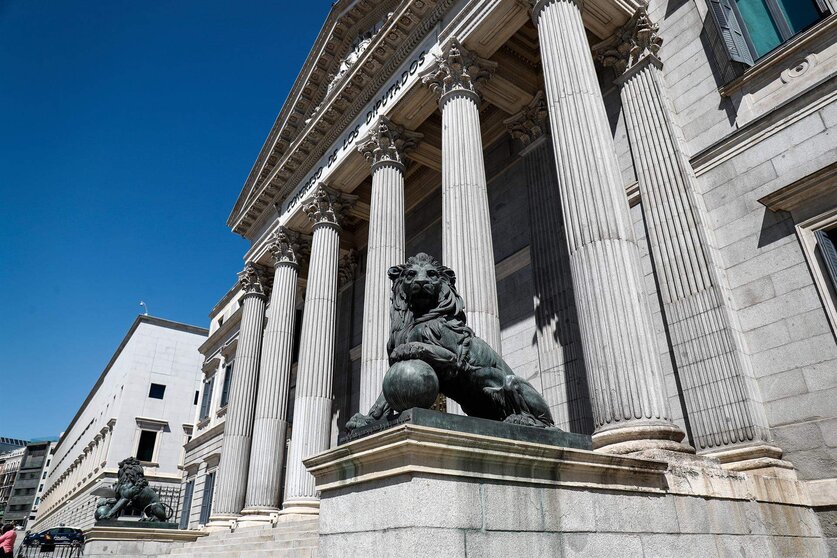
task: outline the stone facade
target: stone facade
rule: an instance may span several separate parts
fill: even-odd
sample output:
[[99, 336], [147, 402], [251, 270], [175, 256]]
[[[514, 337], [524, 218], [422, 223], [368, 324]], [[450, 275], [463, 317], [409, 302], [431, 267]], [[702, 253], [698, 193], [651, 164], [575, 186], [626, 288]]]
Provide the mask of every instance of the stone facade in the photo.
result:
[[[223, 414], [212, 402], [187, 449], [186, 479], [198, 480], [207, 462], [220, 463], [211, 527], [221, 530], [318, 514], [319, 498], [302, 460], [335, 446], [338, 432], [353, 413], [369, 409], [386, 368], [387, 282], [381, 271], [404, 256], [426, 251], [457, 271], [470, 325], [547, 398], [560, 428], [592, 435], [595, 451], [675, 460], [695, 452], [733, 473], [810, 484], [822, 498], [765, 504], [767, 516], [785, 512], [769, 506], [799, 506], [806, 526], [837, 503], [837, 374], [837, 261], [829, 263], [823, 233], [837, 228], [837, 107], [834, 87], [837, 4], [811, 0], [821, 17], [757, 60], [741, 13], [714, 9], [728, 0], [626, 2], [555, 0], [457, 3], [446, 0], [372, 3], [337, 1], [233, 208], [227, 225], [252, 243], [243, 260], [248, 269], [277, 270], [253, 296], [251, 280], [242, 279], [213, 311], [213, 331], [204, 349], [206, 378], [218, 373], [248, 339], [247, 389], [231, 387], [228, 416], [237, 408], [236, 443], [221, 438]], [[684, 496], [660, 512], [674, 522], [654, 535], [607, 526], [613, 534], [560, 536], [554, 541], [566, 553], [615, 546], [615, 538], [652, 556], [659, 545], [742, 545], [788, 556], [781, 529], [745, 540], [721, 529], [690, 529], [674, 519], [691, 500]], [[305, 239], [305, 255], [280, 274], [275, 235]], [[525, 535], [487, 541], [477, 536], [465, 546], [526, 544]], [[269, 300], [269, 305], [247, 310], [247, 297]], [[253, 439], [253, 426], [270, 433]], [[235, 445], [235, 463], [223, 456]], [[648, 513], [635, 499], [637, 516]]]

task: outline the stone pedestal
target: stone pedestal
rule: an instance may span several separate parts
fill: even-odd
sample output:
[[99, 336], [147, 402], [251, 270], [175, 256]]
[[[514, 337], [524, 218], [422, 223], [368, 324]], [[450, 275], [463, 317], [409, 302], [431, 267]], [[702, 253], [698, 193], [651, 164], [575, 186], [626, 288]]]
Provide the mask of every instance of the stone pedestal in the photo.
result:
[[666, 556], [716, 558], [731, 556], [827, 556], [821, 530], [802, 483], [729, 472], [709, 462], [692, 458], [676, 464], [407, 424], [343, 445], [305, 461], [321, 492], [319, 558], [354, 556], [453, 557], [561, 556], [566, 557], [639, 557]]
[[134, 526], [102, 526], [98, 525], [89, 530], [85, 531], [85, 543], [83, 551], [86, 558], [111, 558], [115, 556], [122, 558], [157, 558], [161, 556], [166, 556], [181, 543], [193, 542], [202, 537], [206, 536], [207, 532], [192, 530], [164, 529], [145, 528], [138, 524]]
[[274, 259], [275, 268], [269, 315], [263, 337], [262, 351], [245, 504], [239, 526], [270, 523], [280, 507], [279, 499], [281, 476], [284, 463], [285, 443], [288, 421], [287, 417], [296, 311], [296, 300], [299, 261], [307, 250], [306, 240], [297, 233], [283, 227], [272, 236], [269, 247]]
[[[497, 63], [481, 59], [468, 51], [455, 40], [451, 40], [432, 66], [423, 73], [422, 81], [438, 95], [442, 119], [442, 263], [455, 271], [458, 277], [457, 288], [467, 302], [466, 315], [468, 325], [496, 351], [501, 354], [501, 340], [493, 247], [479, 114], [480, 95], [478, 91], [481, 82], [490, 77]], [[448, 412], [462, 413], [460, 406], [448, 399]]]
[[591, 398], [595, 430], [593, 437], [594, 447], [614, 453], [628, 453], [654, 448], [693, 452], [690, 447], [680, 443], [686, 434], [671, 421], [649, 306], [640, 269], [639, 252], [635, 239], [625, 191], [578, 0], [538, 0], [533, 2], [533, 19], [537, 27], [544, 74], [544, 85], [554, 143], [554, 152], [584, 358]]
[[267, 277], [263, 268], [249, 262], [238, 277], [245, 293], [242, 299], [242, 314], [235, 368], [230, 392], [229, 407], [226, 418], [223, 443], [212, 513], [207, 529], [225, 529], [237, 518], [244, 507], [258, 382], [259, 363], [261, 352], [267, 290]]

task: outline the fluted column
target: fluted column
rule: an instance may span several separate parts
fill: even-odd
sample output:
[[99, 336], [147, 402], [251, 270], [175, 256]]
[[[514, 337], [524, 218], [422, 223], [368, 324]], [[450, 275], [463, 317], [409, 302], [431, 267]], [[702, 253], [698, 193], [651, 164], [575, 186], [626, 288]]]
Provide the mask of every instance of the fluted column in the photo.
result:
[[307, 239], [301, 235], [281, 226], [271, 237], [268, 246], [273, 258], [275, 268], [268, 315], [263, 337], [250, 459], [243, 522], [257, 524], [271, 521], [270, 514], [279, 511], [280, 503], [279, 499], [288, 419], [288, 406], [296, 309], [296, 297], [300, 259], [308, 252]]
[[669, 327], [673, 355], [682, 386], [688, 418], [695, 444], [699, 450], [721, 449], [731, 444], [769, 440], [768, 429], [762, 406], [749, 391], [748, 384], [753, 383], [750, 367], [721, 289], [721, 278], [708, 241], [702, 213], [696, 199], [695, 177], [667, 105], [661, 71], [662, 63], [657, 56], [662, 40], [644, 8], [640, 8], [627, 24], [609, 41], [597, 47], [595, 54], [602, 64], [613, 68], [617, 76], [632, 154], [634, 159], [651, 252], [657, 274], [664, 315]]
[[350, 197], [339, 195], [320, 184], [314, 193], [313, 199], [303, 207], [314, 225], [301, 335], [293, 420], [293, 431], [289, 448], [283, 514], [317, 514], [319, 509], [319, 501], [313, 478], [302, 463], [303, 459], [329, 448], [332, 410], [332, 391], [335, 337], [340, 225], [343, 211]]
[[364, 413], [374, 404], [380, 394], [383, 378], [388, 368], [387, 344], [390, 331], [389, 313], [391, 284], [386, 273], [388, 269], [403, 262], [405, 258], [404, 191], [405, 153], [414, 147], [422, 135], [407, 130], [382, 116], [366, 137], [360, 141], [358, 149], [371, 165], [372, 179], [364, 297], [359, 408]]
[[237, 346], [235, 367], [230, 392], [228, 411], [226, 417], [222, 450], [218, 471], [212, 513], [207, 528], [227, 527], [230, 521], [238, 517], [245, 504], [253, 424], [265, 312], [266, 288], [267, 281], [264, 270], [254, 263], [248, 263], [239, 275], [239, 281], [245, 293], [242, 298], [242, 312]]
[[[443, 49], [442, 53], [422, 75], [422, 82], [438, 95], [442, 118], [442, 259], [445, 265], [456, 271], [458, 288], [466, 303], [467, 324], [496, 351], [501, 353], [501, 341], [493, 247], [479, 115], [480, 83], [492, 76], [496, 63], [478, 57], [463, 47], [456, 39], [452, 39]], [[460, 406], [448, 398], [447, 405], [448, 412], [462, 414]]]
[[505, 122], [510, 134], [523, 145], [520, 155], [524, 159], [527, 179], [531, 242], [531, 255], [535, 295], [534, 305], [537, 328], [537, 345], [540, 371], [537, 383], [540, 391], [549, 404], [556, 426], [573, 432], [592, 433], [592, 417], [571, 278], [560, 196], [550, 135], [546, 99], [540, 90], [529, 105]]
[[533, 19], [538, 29], [551, 129], [554, 134], [555, 157], [586, 371], [590, 390], [595, 428], [592, 445], [605, 451], [623, 453], [652, 449], [689, 450], [681, 444], [684, 432], [671, 422], [647, 299], [640, 270], [639, 253], [604, 105], [577, 0], [540, 0], [533, 3]]

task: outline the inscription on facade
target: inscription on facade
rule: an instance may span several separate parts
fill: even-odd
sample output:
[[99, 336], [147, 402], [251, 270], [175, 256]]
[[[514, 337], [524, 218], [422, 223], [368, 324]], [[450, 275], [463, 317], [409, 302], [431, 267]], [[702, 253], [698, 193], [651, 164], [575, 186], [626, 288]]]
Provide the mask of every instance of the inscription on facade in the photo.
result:
[[324, 162], [316, 168], [302, 184], [300, 188], [285, 202], [284, 214], [291, 213], [311, 189], [323, 176], [324, 172], [334, 166], [343, 154], [353, 149], [356, 141], [374, 121], [381, 111], [391, 104], [401, 91], [406, 89], [408, 85], [417, 79], [417, 75], [424, 66], [427, 59], [427, 48], [422, 48], [419, 53], [410, 60], [409, 64], [405, 64], [404, 69], [393, 80], [387, 88], [382, 91], [376, 100], [368, 105], [364, 117], [349, 130], [330, 152]]

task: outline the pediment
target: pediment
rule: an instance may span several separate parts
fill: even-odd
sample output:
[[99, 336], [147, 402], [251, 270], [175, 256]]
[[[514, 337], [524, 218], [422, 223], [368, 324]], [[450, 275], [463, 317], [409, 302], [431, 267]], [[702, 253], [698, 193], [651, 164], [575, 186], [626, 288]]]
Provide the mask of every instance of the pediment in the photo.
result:
[[[240, 212], [249, 206], [262, 189], [266, 180], [315, 113], [329, 97], [339, 94], [340, 86], [348, 77], [349, 71], [370, 45], [400, 2], [396, 0], [340, 0], [334, 4], [267, 138], [228, 220], [228, 225], [234, 228]], [[332, 109], [338, 111], [348, 105], [348, 99], [337, 98]], [[312, 140], [317, 140], [317, 130], [311, 130]]]

